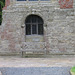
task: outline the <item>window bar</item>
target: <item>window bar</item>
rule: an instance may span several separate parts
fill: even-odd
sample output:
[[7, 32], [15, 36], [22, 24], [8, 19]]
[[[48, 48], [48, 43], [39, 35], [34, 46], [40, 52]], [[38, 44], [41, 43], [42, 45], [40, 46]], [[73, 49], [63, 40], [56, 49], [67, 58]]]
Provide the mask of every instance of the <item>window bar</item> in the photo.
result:
[[32, 34], [32, 23], [31, 25], [31, 36]]
[[38, 34], [38, 23], [36, 26], [37, 32], [37, 36]]

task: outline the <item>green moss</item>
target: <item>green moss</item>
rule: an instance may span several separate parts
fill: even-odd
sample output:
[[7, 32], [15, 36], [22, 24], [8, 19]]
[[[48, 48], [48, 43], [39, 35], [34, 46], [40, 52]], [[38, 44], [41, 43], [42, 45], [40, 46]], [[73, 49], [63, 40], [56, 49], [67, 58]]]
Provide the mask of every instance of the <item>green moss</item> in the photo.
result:
[[75, 74], [75, 65], [73, 68], [72, 66], [71, 72], [74, 72]]

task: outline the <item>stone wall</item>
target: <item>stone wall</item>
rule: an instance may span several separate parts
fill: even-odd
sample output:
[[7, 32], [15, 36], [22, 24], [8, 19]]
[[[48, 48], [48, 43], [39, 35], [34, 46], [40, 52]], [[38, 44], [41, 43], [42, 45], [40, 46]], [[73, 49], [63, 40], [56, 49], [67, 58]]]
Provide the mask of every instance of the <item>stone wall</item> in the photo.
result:
[[[19, 53], [21, 49], [22, 45], [22, 43], [26, 41], [25, 28], [25, 20], [27, 16], [31, 15], [31, 14], [40, 16], [44, 21], [44, 34], [43, 39], [44, 37], [44, 41], [46, 44], [46, 49], [49, 54], [75, 54], [75, 2], [74, 0], [73, 7], [74, 8], [60, 9], [60, 7], [58, 1], [59, 0], [54, 0], [45, 2], [41, 1], [33, 2], [23, 2], [19, 1], [21, 2], [13, 1], [15, 2], [10, 2], [10, 4], [5, 11], [4, 9], [3, 12], [3, 18], [2, 25], [0, 27], [0, 51], [1, 55], [3, 53], [7, 54], [6, 53], [12, 54], [10, 53]], [[36, 50], [36, 47], [35, 48]]]

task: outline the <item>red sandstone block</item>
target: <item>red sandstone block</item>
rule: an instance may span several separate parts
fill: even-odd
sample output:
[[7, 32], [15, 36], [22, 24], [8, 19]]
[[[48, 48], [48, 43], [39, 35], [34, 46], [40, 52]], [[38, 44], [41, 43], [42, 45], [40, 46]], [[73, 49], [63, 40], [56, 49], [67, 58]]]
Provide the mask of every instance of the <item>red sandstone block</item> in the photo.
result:
[[59, 0], [60, 8], [73, 8], [73, 0]]
[[5, 38], [8, 40], [9, 40], [13, 39], [12, 34], [7, 34]]
[[4, 39], [5, 38], [7, 34], [6, 30], [5, 30], [2, 32], [1, 39]]
[[10, 5], [10, 0], [5, 0], [5, 7], [2, 9], [4, 10], [8, 8], [6, 7]]
[[59, 50], [64, 52], [66, 49], [67, 48], [59, 48]]
[[15, 41], [13, 40], [9, 40], [9, 49], [12, 51], [16, 50], [15, 49]]
[[4, 39], [4, 35], [2, 33], [1, 38], [2, 39]]
[[11, 32], [15, 31], [14, 30], [14, 29], [9, 27], [8, 31]]

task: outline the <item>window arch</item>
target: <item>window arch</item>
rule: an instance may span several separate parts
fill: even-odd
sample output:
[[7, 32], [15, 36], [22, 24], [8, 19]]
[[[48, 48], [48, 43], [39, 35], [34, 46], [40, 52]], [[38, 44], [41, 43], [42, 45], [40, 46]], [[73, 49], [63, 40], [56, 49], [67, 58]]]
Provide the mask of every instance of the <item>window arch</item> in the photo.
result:
[[34, 34], [39, 35], [43, 35], [43, 22], [42, 18], [36, 15], [31, 15], [27, 17], [25, 22], [26, 28], [26, 35], [36, 35]]
[[[19, 1], [40, 1], [38, 0], [16, 0]], [[51, 1], [49, 0], [39, 0], [42, 1]]]

